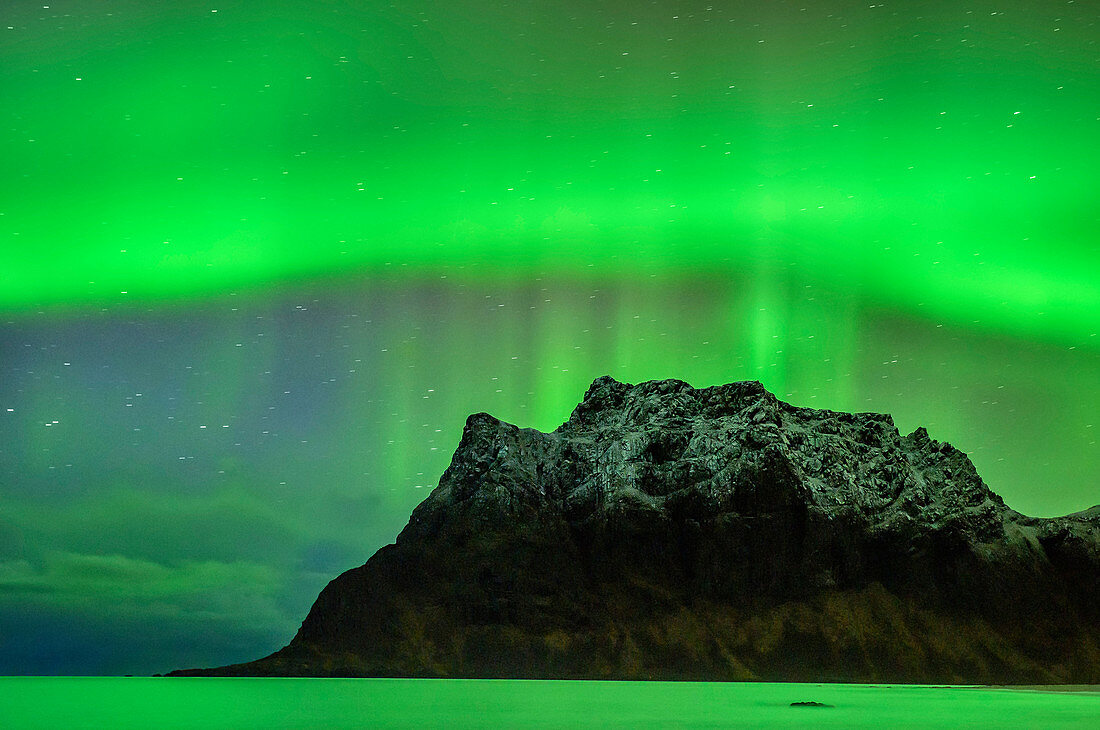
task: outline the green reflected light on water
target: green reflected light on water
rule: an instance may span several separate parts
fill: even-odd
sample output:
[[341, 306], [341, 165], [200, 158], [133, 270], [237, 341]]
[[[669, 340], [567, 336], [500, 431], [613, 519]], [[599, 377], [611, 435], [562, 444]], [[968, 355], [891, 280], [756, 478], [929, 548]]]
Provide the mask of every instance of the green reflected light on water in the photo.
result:
[[[560, 728], [583, 726], [607, 728], [786, 727], [889, 728], [1094, 728], [1100, 716], [1100, 693], [1015, 691], [989, 688], [820, 684], [748, 683], [341, 679], [4, 678], [0, 680], [0, 726], [7, 728], [269, 728], [497, 728], [501, 727]], [[792, 707], [790, 702], [817, 701], [833, 707]]]

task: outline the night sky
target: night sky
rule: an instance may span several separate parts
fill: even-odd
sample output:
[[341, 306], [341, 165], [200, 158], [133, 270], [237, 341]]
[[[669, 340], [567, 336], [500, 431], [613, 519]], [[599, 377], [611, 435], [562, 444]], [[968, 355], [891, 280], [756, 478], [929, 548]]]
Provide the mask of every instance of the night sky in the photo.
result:
[[1046, 517], [1100, 504], [1100, 7], [1095, 1], [647, 2], [457, 0], [444, 2], [82, 0], [50, 3], [6, 0], [0, 17], [0, 674], [141, 674], [254, 659], [286, 644], [324, 583], [393, 539], [448, 464], [467, 414], [484, 410], [518, 425], [553, 430], [600, 374], [630, 382], [675, 376], [698, 387], [754, 378], [794, 405], [891, 413], [904, 433], [919, 425], [970, 454], [987, 483], [1018, 511]]

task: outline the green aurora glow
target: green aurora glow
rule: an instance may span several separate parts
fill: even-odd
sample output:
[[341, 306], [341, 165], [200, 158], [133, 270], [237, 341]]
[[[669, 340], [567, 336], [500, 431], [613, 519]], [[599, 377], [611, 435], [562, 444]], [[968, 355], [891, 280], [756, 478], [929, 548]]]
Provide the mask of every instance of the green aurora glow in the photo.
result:
[[1097, 287], [1097, 82], [1092, 19], [1085, 10], [1028, 2], [998, 13], [998, 4], [938, 5], [917, 19], [902, 7], [830, 3], [814, 8], [779, 2], [705, 12], [689, 3], [652, 3], [633, 13], [614, 2], [568, 8], [470, 3], [422, 10], [337, 2], [283, 3], [257, 14], [246, 4], [146, 8], [123, 3], [109, 16], [99, 4], [25, 6], [5, 56], [7, 96], [16, 98], [6, 135], [5, 222], [12, 250], [0, 289], [5, 307], [191, 294], [328, 272], [367, 271], [396, 262], [423, 272], [471, 261], [500, 276], [551, 267], [567, 274], [588, 264], [632, 274], [671, 267], [797, 269], [813, 280], [860, 289], [877, 302], [1027, 336], [1070, 341], [1089, 335], [1100, 300]]
[[[154, 2], [8, 2], [0, 13], [0, 247], [0, 487], [0, 627], [18, 635], [0, 672], [142, 672], [251, 658], [285, 643], [323, 582], [391, 539], [446, 465], [467, 413], [478, 411], [549, 431], [562, 421], [596, 375], [629, 381], [676, 376], [698, 386], [754, 378], [795, 405], [890, 412], [904, 431], [922, 425], [971, 454], [982, 476], [1014, 507], [1030, 514], [1061, 514], [1096, 504], [1100, 462], [1095, 433], [1100, 394], [1100, 89], [1096, 5], [1084, 2], [596, 2]], [[193, 646], [149, 627], [171, 620], [211, 637]], [[209, 586], [234, 584], [237, 575], [256, 589], [217, 597]], [[87, 658], [108, 637], [125, 648]]]

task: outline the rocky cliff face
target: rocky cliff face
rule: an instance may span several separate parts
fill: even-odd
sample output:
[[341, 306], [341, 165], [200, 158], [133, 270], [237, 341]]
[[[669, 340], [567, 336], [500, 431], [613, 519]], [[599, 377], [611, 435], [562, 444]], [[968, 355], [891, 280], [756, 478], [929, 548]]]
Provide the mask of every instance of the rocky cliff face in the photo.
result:
[[567, 422], [550, 434], [516, 427], [482, 413], [470, 416], [450, 466], [395, 542], [327, 585], [289, 646], [262, 660], [200, 673], [314, 675], [808, 680], [981, 683], [1100, 683], [1100, 507], [1058, 519], [1028, 518], [1008, 508], [984, 483], [965, 454], [919, 430], [902, 437], [888, 415], [843, 413], [788, 406], [754, 381], [697, 389], [675, 379], [628, 385], [604, 376], [594, 382]]

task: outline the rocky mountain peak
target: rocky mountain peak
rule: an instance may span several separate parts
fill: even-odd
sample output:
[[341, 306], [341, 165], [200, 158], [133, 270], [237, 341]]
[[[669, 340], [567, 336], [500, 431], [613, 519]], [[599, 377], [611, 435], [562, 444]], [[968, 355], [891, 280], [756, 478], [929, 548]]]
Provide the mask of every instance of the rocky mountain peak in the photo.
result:
[[321, 593], [291, 645], [258, 662], [193, 673], [322, 675], [715, 679], [985, 683], [1100, 682], [1100, 507], [1053, 519], [1028, 518], [1010, 509], [986, 486], [966, 454], [918, 429], [902, 437], [889, 415], [792, 407], [753, 380], [697, 389], [678, 379], [631, 384], [603, 376], [593, 382], [566, 422], [550, 433], [516, 427], [482, 412], [469, 416], [451, 463], [394, 543], [379, 550], [366, 564], [336, 577]]
[[797, 407], [779, 400], [755, 380], [697, 389], [680, 380], [647, 381], [633, 386], [606, 376], [596, 379], [565, 423], [549, 434], [509, 425], [483, 413], [470, 416], [450, 468], [440, 481], [441, 496], [448, 503], [476, 496], [483, 506], [490, 504], [494, 495], [512, 507], [522, 504], [535, 511], [551, 504], [578, 520], [609, 511], [649, 511], [677, 517], [707, 518], [726, 513], [757, 514], [778, 510], [813, 509], [888, 523], [916, 523], [928, 527], [950, 522], [976, 533], [996, 531], [1004, 505], [984, 484], [966, 455], [947, 444], [933, 441], [922, 427], [902, 438], [889, 415], [870, 413], [855, 414]]

